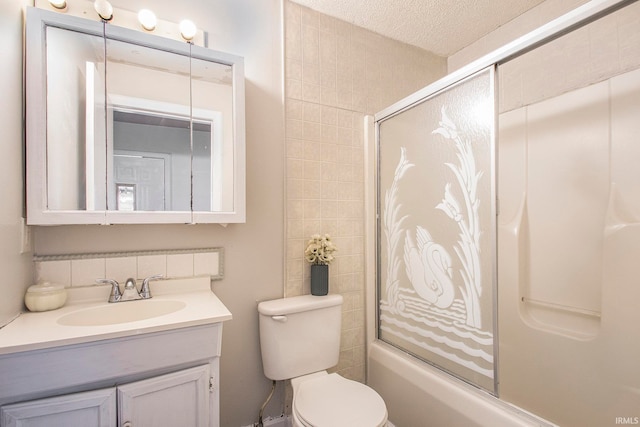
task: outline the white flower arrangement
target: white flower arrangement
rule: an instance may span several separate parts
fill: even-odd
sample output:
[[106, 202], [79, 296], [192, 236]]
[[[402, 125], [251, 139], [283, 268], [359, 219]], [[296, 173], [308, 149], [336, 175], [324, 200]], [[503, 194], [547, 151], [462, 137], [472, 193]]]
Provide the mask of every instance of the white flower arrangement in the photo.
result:
[[322, 236], [318, 234], [314, 234], [308, 242], [307, 248], [305, 250], [305, 259], [310, 263], [314, 265], [328, 265], [335, 259], [333, 254], [337, 249], [331, 240], [328, 234]]

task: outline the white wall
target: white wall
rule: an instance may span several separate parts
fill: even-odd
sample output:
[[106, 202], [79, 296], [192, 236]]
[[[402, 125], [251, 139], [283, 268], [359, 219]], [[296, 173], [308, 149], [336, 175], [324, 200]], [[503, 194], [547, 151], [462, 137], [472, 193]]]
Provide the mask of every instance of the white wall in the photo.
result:
[[2, 134], [0, 141], [2, 152], [0, 159], [0, 188], [0, 269], [2, 276], [0, 283], [0, 325], [4, 324], [17, 315], [23, 306], [23, 295], [27, 286], [31, 284], [33, 273], [30, 254], [21, 254], [21, 220], [23, 213], [23, 133], [22, 118], [23, 114], [22, 93], [22, 10], [27, 1], [0, 0], [0, 49], [3, 58], [0, 67], [0, 93], [2, 93], [2, 104], [0, 118], [0, 127]]
[[[246, 90], [247, 222], [224, 227], [217, 225], [56, 226], [52, 227], [34, 227], [35, 253], [50, 254], [135, 250], [197, 248], [221, 246], [225, 248], [224, 280], [215, 283], [213, 289], [233, 314], [233, 320], [224, 324], [221, 366], [221, 425], [233, 427], [257, 422], [259, 408], [269, 392], [270, 382], [263, 376], [258, 339], [257, 301], [283, 296], [283, 221], [284, 130], [282, 82], [281, 0], [223, 0], [214, 2], [154, 0], [111, 0], [114, 7], [135, 11], [144, 7], [152, 8], [160, 19], [175, 22], [188, 17], [209, 34], [209, 47], [245, 57]], [[0, 157], [0, 175], [3, 179], [0, 219], [2, 229], [0, 265], [4, 274], [0, 286], [0, 318], [10, 317], [22, 307], [22, 295], [33, 274], [30, 256], [19, 255], [19, 226], [22, 209], [21, 79], [22, 49], [22, 5], [15, 1], [3, 0], [0, 12], [0, 29], [3, 58], [0, 70], [3, 113], [0, 117], [3, 153]], [[268, 410], [276, 415], [283, 409], [274, 405]]]

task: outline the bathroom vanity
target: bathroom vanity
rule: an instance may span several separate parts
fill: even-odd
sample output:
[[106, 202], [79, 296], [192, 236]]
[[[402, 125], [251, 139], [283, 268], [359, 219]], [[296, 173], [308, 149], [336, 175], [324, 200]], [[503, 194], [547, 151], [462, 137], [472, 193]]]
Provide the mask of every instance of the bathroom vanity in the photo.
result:
[[[170, 280], [154, 283], [152, 299], [108, 304], [109, 286], [93, 286], [71, 292], [69, 304], [61, 309], [42, 313], [25, 313], [0, 330], [0, 426], [172, 426], [181, 425], [219, 427], [219, 360], [221, 352], [222, 322], [231, 319], [231, 314], [210, 289], [208, 276], [190, 279]], [[100, 294], [100, 300], [95, 299], [96, 292]]]

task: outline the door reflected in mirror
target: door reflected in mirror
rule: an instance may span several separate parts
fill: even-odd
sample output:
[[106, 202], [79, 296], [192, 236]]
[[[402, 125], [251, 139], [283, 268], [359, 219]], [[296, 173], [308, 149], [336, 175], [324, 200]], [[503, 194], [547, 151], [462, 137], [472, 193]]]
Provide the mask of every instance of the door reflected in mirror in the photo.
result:
[[106, 44], [107, 68], [106, 79], [107, 116], [107, 210], [121, 210], [116, 199], [116, 190], [120, 184], [130, 184], [136, 186], [134, 211], [191, 211], [191, 181], [190, 58], [160, 50], [107, 39]]
[[[182, 118], [137, 111], [113, 110], [113, 173], [108, 185], [111, 201], [120, 196], [119, 187], [130, 184], [135, 186], [136, 202], [131, 210], [128, 205], [123, 209], [118, 199], [115, 205], [117, 210], [168, 211], [181, 211], [192, 210], [213, 210], [211, 199], [220, 193], [219, 189], [212, 192], [211, 182], [213, 159], [212, 123], [205, 121], [192, 121], [187, 118]], [[108, 206], [115, 206], [112, 201]]]

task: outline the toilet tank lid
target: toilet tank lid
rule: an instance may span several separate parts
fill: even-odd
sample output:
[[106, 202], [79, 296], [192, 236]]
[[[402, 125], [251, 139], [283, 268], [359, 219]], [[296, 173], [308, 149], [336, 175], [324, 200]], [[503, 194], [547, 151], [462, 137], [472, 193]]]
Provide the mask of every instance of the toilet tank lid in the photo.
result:
[[268, 316], [283, 315], [340, 305], [343, 303], [343, 296], [335, 293], [330, 295], [320, 296], [307, 295], [292, 297], [260, 302], [258, 308], [259, 313]]

